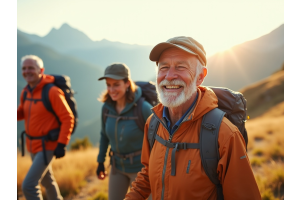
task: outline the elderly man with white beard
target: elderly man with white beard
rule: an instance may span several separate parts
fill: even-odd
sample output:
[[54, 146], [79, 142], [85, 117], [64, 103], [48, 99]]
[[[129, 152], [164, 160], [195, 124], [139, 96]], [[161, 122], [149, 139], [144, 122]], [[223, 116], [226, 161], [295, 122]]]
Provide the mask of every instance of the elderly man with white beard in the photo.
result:
[[[147, 199], [151, 192], [153, 199], [169, 200], [180, 199], [217, 200], [215, 199], [243, 200], [247, 199], [252, 200], [262, 199], [261, 198], [246, 151], [246, 146], [243, 137], [236, 126], [231, 123], [226, 117], [223, 118], [220, 126], [218, 138], [218, 151], [220, 159], [217, 162], [217, 169], [208, 169], [216, 171], [220, 184], [216, 185], [212, 182], [206, 173], [200, 158], [201, 153], [199, 148], [187, 148], [177, 149], [178, 144], [182, 144], [199, 143], [199, 139], [201, 134], [201, 125], [204, 115], [210, 111], [218, 107], [218, 99], [214, 92], [208, 87], [201, 86], [207, 74], [206, 63], [207, 65], [206, 53], [202, 45], [191, 37], [180, 36], [172, 38], [155, 46], [150, 53], [150, 60], [156, 62], [157, 66], [157, 78], [156, 80], [158, 97], [161, 103], [152, 109], [153, 114], [148, 118], [144, 130], [144, 136], [141, 161], [144, 166], [138, 175], [125, 199]], [[149, 130], [153, 129], [151, 122], [152, 118], [158, 120], [158, 127], [156, 127], [156, 135], [154, 144], [151, 146], [148, 140], [148, 134]]]

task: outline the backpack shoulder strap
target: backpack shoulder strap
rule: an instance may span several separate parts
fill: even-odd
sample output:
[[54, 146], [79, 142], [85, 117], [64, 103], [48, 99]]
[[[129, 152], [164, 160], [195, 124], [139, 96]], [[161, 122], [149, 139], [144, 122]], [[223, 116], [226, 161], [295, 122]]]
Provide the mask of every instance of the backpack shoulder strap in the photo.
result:
[[58, 117], [54, 111], [51, 104], [49, 97], [49, 92], [51, 88], [51, 87], [56, 86], [52, 83], [48, 83], [50, 84], [47, 84], [43, 87], [42, 92], [42, 100], [43, 104], [47, 110], [53, 114], [56, 118], [59, 123], [60, 124], [62, 123], [60, 122]]
[[199, 143], [200, 149], [200, 154], [202, 165], [207, 175], [210, 179], [217, 187], [217, 194], [218, 198], [216, 199], [223, 199], [222, 187], [218, 178], [217, 171], [218, 162], [220, 158], [219, 153], [218, 142], [218, 138], [220, 126], [223, 118], [225, 114], [221, 109], [215, 108], [204, 115], [203, 118], [201, 126], [200, 135], [200, 139]]
[[152, 116], [149, 124], [148, 132], [147, 137], [148, 135], [148, 140], [150, 148], [150, 153], [151, 151], [155, 141], [155, 136], [156, 136], [159, 125], [160, 122], [156, 118], [153, 114]]
[[24, 89], [23, 96], [23, 101], [22, 99], [23, 103], [24, 103], [26, 99], [27, 95], [27, 91], [25, 90]]
[[106, 107], [103, 106], [101, 115], [102, 117], [102, 121], [104, 125], [105, 125], [107, 117], [107, 115], [109, 111]]
[[146, 122], [143, 116], [142, 109], [143, 103], [145, 99], [146, 98], [141, 97], [137, 102], [137, 104], [133, 109], [134, 116], [137, 116], [137, 119], [135, 119], [136, 123], [141, 130], [144, 131], [144, 126]]

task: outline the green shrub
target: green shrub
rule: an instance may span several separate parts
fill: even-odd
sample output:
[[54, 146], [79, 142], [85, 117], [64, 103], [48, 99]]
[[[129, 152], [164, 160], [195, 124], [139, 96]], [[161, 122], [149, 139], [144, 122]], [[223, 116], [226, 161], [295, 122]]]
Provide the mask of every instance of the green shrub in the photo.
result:
[[86, 149], [92, 147], [92, 143], [90, 142], [88, 137], [83, 137], [85, 138], [81, 139], [76, 138], [74, 142], [71, 145], [71, 150], [75, 150]]

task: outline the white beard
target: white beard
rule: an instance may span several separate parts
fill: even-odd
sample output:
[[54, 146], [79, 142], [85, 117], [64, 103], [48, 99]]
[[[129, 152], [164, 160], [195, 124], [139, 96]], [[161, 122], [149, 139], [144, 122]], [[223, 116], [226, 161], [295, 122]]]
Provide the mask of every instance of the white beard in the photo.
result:
[[[169, 81], [165, 79], [162, 81], [160, 83], [156, 88], [156, 89], [158, 96], [159, 101], [165, 106], [168, 107], [172, 108], [173, 107], [177, 107], [189, 100], [192, 96], [197, 90], [196, 82], [197, 80], [195, 77], [191, 84], [187, 87], [184, 81], [175, 79], [176, 80]], [[178, 95], [178, 92], [164, 92], [164, 86], [166, 86], [167, 85], [178, 85], [183, 87], [183, 89]]]

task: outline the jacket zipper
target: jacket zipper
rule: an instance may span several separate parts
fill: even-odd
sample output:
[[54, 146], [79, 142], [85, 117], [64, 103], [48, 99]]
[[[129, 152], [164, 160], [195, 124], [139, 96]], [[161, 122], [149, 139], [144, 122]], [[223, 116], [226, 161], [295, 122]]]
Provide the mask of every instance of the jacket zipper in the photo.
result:
[[[166, 167], [167, 162], [168, 154], [170, 148], [168, 146], [165, 154], [164, 165], [162, 175], [162, 187], [161, 200], [165, 199], [164, 198], [164, 192], [165, 186], [164, 182]], [[169, 136], [168, 142], [172, 142], [171, 141], [174, 135], [180, 127], [182, 123], [188, 121], [186, 120], [187, 118], [194, 109], [196, 104], [195, 104], [188, 114], [185, 117], [173, 134]], [[165, 124], [162, 120], [160, 120], [158, 116], [153, 112], [154, 117], [156, 117], [161, 124], [168, 130]]]
[[120, 137], [120, 141], [122, 141], [123, 137], [123, 136], [125, 125], [123, 125], [121, 131]]
[[[124, 130], [124, 126], [123, 125], [120, 136], [120, 142], [122, 139]], [[125, 169], [124, 164], [122, 159], [120, 160], [121, 162], [121, 166], [124, 173], [125, 171]]]
[[[117, 130], [117, 125], [115, 128], [115, 134], [116, 148], [117, 152], [120, 153], [119, 151], [118, 144]], [[119, 118], [115, 119], [118, 120], [118, 119]], [[116, 122], [117, 122], [117, 121], [116, 120]]]
[[[115, 129], [115, 134], [116, 148], [117, 152], [120, 153], [118, 146], [118, 142], [117, 131], [118, 126], [116, 126]], [[120, 163], [122, 168], [122, 171], [125, 172], [125, 169], [124, 164], [122, 159], [120, 159]], [[122, 136], [122, 132], [124, 128], [124, 126], [121, 132], [121, 138]], [[118, 121], [115, 122], [119, 122], [119, 121], [117, 117], [116, 121], [117, 119]], [[119, 114], [118, 116], [120, 116]], [[118, 125], [117, 123], [116, 125]]]

